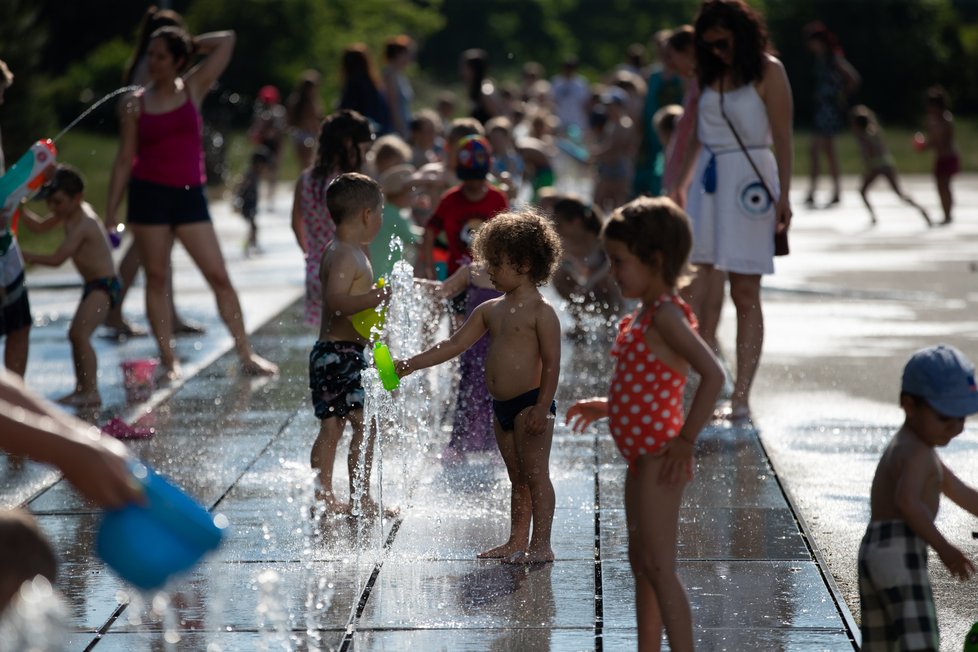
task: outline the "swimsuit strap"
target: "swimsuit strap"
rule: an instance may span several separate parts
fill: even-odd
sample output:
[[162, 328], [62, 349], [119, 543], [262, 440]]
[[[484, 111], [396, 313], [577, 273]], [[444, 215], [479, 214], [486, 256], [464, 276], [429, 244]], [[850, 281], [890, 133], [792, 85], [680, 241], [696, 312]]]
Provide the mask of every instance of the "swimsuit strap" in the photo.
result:
[[695, 315], [689, 305], [677, 294], [668, 292], [660, 295], [652, 304], [639, 323], [643, 331], [648, 328], [654, 315], [661, 306], [666, 303], [672, 303], [681, 309], [686, 319], [694, 329], [698, 329], [698, 322]]

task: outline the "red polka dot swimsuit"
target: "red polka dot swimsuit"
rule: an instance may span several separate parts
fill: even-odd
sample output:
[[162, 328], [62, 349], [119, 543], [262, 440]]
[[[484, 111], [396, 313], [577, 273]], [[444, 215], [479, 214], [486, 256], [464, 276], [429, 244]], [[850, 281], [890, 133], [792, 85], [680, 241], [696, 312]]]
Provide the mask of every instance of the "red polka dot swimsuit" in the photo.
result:
[[686, 377], [654, 356], [645, 341], [644, 334], [651, 324], [654, 314], [663, 303], [672, 303], [680, 307], [693, 328], [697, 327], [696, 319], [688, 305], [676, 295], [663, 294], [650, 307], [637, 324], [633, 325], [638, 312], [625, 316], [619, 327], [619, 332], [610, 354], [617, 359], [609, 393], [609, 418], [611, 435], [630, 468], [640, 455], [657, 454], [668, 441], [678, 436], [684, 421], [682, 402]]

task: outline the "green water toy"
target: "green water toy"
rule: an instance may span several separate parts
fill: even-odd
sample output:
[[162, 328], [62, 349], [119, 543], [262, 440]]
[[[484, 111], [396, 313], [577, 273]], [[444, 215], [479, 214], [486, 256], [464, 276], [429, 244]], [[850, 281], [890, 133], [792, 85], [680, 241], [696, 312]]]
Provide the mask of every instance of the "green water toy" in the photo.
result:
[[392, 391], [399, 387], [399, 380], [391, 354], [386, 344], [378, 341], [374, 345], [373, 356], [374, 354], [374, 363], [383, 386], [385, 390]]
[[[373, 340], [383, 328], [386, 317], [386, 308], [379, 311], [375, 308], [370, 308], [351, 315], [351, 321], [356, 331], [364, 338], [368, 340]], [[376, 287], [381, 289], [385, 284], [385, 279], [381, 277], [377, 280]]]
[[966, 637], [965, 643], [963, 648], [964, 652], [978, 652], [978, 622], [976, 622], [971, 628]]

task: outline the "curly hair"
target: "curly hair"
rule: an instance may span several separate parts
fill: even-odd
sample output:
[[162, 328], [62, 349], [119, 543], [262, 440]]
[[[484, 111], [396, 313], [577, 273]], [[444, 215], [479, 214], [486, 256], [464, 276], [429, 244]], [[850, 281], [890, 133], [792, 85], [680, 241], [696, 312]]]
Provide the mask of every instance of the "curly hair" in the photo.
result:
[[760, 14], [742, 0], [704, 0], [695, 21], [696, 53], [699, 86], [704, 89], [723, 77], [726, 66], [703, 41], [703, 34], [712, 27], [730, 30], [733, 35], [733, 52], [732, 73], [739, 84], [745, 84], [760, 80], [763, 75], [766, 54], [776, 54], [769, 42], [766, 26]]
[[532, 208], [518, 211], [500, 213], [481, 226], [477, 232], [471, 246], [475, 259], [494, 266], [507, 261], [518, 269], [526, 269], [527, 274], [537, 286], [546, 284], [558, 267], [562, 254], [561, 240], [551, 220]]
[[677, 287], [684, 275], [692, 245], [692, 232], [689, 217], [674, 201], [665, 197], [639, 197], [615, 210], [605, 225], [601, 235], [604, 241], [613, 240], [625, 244], [630, 252], [643, 261], [653, 261], [657, 252], [661, 255], [663, 280], [671, 287]]

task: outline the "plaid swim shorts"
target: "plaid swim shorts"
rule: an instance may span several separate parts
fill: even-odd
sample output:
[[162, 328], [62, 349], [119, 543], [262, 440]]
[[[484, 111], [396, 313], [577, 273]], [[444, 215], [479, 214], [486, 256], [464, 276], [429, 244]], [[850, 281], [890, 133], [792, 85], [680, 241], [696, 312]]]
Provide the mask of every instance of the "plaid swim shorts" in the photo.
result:
[[367, 366], [364, 345], [354, 342], [321, 340], [316, 342], [310, 354], [309, 361], [310, 386], [316, 418], [322, 419], [333, 417], [344, 417], [351, 411], [363, 408], [365, 395], [360, 374]]
[[862, 648], [863, 652], [910, 650], [940, 649], [937, 617], [927, 566], [928, 545], [903, 521], [882, 521], [870, 523], [860, 545], [858, 557], [859, 588], [862, 618], [861, 622]]

